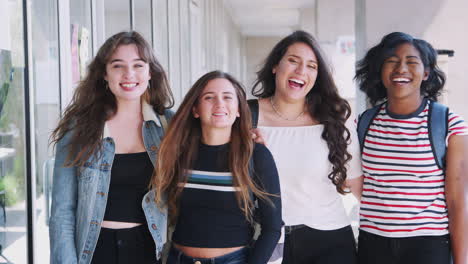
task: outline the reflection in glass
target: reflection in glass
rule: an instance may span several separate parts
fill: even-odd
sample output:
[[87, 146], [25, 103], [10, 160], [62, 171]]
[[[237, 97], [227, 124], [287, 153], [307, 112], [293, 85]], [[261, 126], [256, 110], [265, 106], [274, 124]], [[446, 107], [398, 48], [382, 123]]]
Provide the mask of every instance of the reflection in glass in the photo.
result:
[[77, 84], [86, 74], [86, 67], [90, 60], [92, 55], [91, 22], [91, 8], [90, 1], [70, 1], [70, 12], [71, 34], [71, 53], [72, 65], [72, 80], [73, 84]]
[[25, 167], [24, 106], [24, 47], [22, 9], [22, 0], [0, 0], [0, 46], [0, 175], [0, 262], [26, 263], [27, 254], [26, 215], [26, 182]]

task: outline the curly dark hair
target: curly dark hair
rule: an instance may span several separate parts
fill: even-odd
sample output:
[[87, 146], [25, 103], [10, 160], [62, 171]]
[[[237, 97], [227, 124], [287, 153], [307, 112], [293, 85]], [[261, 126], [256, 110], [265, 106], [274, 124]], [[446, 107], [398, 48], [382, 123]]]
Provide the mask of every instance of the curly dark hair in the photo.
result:
[[252, 94], [260, 98], [267, 98], [273, 96], [276, 90], [275, 79], [275, 75], [271, 70], [278, 64], [285, 54], [290, 46], [296, 43], [303, 43], [310, 47], [314, 53], [317, 59], [318, 67], [317, 79], [313, 87], [306, 96], [306, 103], [309, 114], [316, 119], [319, 123], [324, 125], [324, 130], [321, 137], [326, 141], [329, 150], [328, 157], [333, 169], [327, 177], [335, 184], [338, 193], [345, 194], [344, 185], [347, 174], [347, 170], [345, 165], [352, 157], [347, 148], [350, 138], [350, 133], [344, 124], [350, 115], [351, 110], [348, 102], [339, 95], [338, 90], [332, 76], [330, 67], [323, 54], [318, 43], [312, 35], [304, 31], [295, 31], [278, 42], [267, 57], [262, 68], [257, 73], [257, 79], [252, 89]]
[[357, 81], [359, 87], [367, 96], [370, 103], [374, 105], [387, 98], [387, 91], [381, 79], [381, 71], [384, 61], [393, 55], [398, 46], [408, 43], [415, 47], [419, 51], [421, 59], [425, 69], [429, 72], [427, 80], [423, 80], [420, 87], [421, 95], [430, 99], [436, 101], [445, 83], [446, 79], [445, 74], [441, 71], [437, 65], [437, 52], [427, 41], [415, 38], [408, 34], [400, 32], [392, 32], [382, 38], [381, 42], [368, 51], [362, 60], [358, 61], [356, 69], [356, 74], [354, 79]]
[[152, 106], [157, 113], [163, 114], [165, 109], [171, 108], [174, 104], [173, 97], [166, 74], [162, 66], [156, 58], [149, 43], [137, 32], [133, 31], [125, 31], [116, 34], [107, 39], [87, 68], [87, 73], [83, 80], [77, 86], [70, 104], [65, 110], [63, 116], [58, 125], [51, 135], [51, 140], [54, 144], [64, 137], [67, 132], [73, 130], [66, 165], [70, 166], [81, 165], [89, 159], [101, 146], [101, 139], [103, 132], [105, 122], [115, 115], [117, 108], [117, 103], [114, 95], [110, 90], [106, 88], [106, 82], [104, 78], [106, 73], [106, 66], [115, 51], [122, 45], [128, 45], [132, 44], [136, 45], [140, 56], [143, 61], [149, 64], [149, 69], [151, 77], [149, 81], [149, 87], [141, 97]]

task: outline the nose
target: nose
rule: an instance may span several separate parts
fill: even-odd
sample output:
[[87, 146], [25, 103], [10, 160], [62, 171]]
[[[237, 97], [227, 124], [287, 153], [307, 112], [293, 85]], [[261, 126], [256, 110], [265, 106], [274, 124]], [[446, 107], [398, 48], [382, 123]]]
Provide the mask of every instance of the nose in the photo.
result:
[[133, 77], [133, 76], [135, 72], [131, 67], [126, 67], [125, 71], [124, 72], [124, 78], [129, 79], [132, 77]]
[[225, 102], [224, 101], [222, 97], [217, 96], [215, 101], [215, 105], [218, 107], [223, 106]]
[[295, 71], [296, 74], [303, 75], [306, 71], [306, 64], [304, 63], [299, 63], [296, 68]]
[[395, 71], [398, 73], [404, 73], [408, 72], [408, 67], [406, 63], [402, 62], [398, 63], [397, 63]]

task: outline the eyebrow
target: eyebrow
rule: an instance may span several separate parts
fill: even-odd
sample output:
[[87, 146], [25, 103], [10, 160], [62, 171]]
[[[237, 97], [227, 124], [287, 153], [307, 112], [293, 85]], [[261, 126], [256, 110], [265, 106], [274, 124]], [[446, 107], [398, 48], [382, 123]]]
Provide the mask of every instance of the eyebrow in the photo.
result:
[[[213, 94], [216, 92], [206, 92], [201, 95], [202, 96], [209, 94]], [[232, 94], [232, 95], [235, 93], [231, 92], [227, 91], [228, 92], [223, 92], [223, 94]]]
[[[301, 57], [293, 54], [288, 55], [294, 57], [296, 58], [301, 59], [303, 59]], [[319, 64], [317, 62], [313, 60], [309, 60], [308, 62], [313, 62], [311, 63]]]
[[[422, 59], [418, 56], [416, 55], [408, 55], [410, 56], [406, 56], [405, 58], [410, 59]], [[394, 54], [393, 54], [391, 55], [386, 59], [392, 58], [393, 57], [397, 58], [399, 57]]]
[[[115, 59], [109, 62], [111, 64], [115, 62], [123, 62], [123, 60], [121, 59]], [[136, 61], [141, 61], [146, 63], [143, 59], [139, 58], [137, 59], [132, 60], [135, 62]]]

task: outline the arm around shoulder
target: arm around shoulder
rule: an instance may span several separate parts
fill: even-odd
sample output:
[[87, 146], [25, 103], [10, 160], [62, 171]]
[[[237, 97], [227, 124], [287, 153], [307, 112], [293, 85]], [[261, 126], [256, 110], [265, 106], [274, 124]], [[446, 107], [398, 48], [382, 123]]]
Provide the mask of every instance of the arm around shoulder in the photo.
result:
[[65, 167], [66, 158], [68, 154], [68, 146], [71, 133], [67, 133], [56, 145], [56, 152], [53, 179], [52, 202], [49, 233], [50, 241], [50, 259], [51, 263], [77, 263], [77, 256], [75, 244], [75, 219], [77, 200], [77, 176], [75, 167]]
[[449, 138], [447, 153], [446, 174], [445, 191], [449, 217], [449, 225], [451, 240], [452, 250], [455, 262], [454, 264], [468, 264], [468, 135], [454, 135]]

